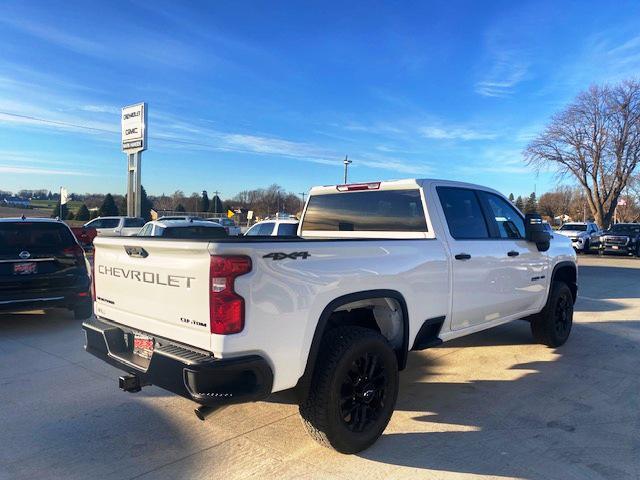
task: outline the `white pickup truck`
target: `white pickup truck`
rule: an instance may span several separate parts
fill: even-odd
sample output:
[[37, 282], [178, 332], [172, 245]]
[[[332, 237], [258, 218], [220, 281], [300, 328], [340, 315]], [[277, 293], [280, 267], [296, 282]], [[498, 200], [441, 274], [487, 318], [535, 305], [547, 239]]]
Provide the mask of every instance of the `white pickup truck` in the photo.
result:
[[298, 237], [245, 237], [206, 241], [153, 238], [97, 238], [93, 280], [96, 318], [84, 323], [86, 350], [129, 374], [120, 377], [121, 389], [138, 392], [144, 385], [155, 385], [195, 401], [200, 419], [221, 405], [261, 400], [273, 392], [296, 388], [303, 423], [316, 441], [348, 454], [369, 447], [382, 434], [392, 414], [398, 392], [398, 371], [404, 369], [409, 351], [435, 347], [449, 340], [525, 317], [530, 322], [534, 340], [551, 347], [560, 347], [569, 337], [577, 291], [576, 255], [568, 238], [549, 234], [536, 214], [522, 216], [502, 194], [488, 188], [456, 181], [409, 180], [317, 187], [311, 190], [298, 230]]
[[130, 236], [137, 235], [140, 230], [146, 223], [144, 219], [137, 217], [114, 216], [110, 217], [98, 217], [82, 226], [85, 229], [95, 229], [100, 236]]

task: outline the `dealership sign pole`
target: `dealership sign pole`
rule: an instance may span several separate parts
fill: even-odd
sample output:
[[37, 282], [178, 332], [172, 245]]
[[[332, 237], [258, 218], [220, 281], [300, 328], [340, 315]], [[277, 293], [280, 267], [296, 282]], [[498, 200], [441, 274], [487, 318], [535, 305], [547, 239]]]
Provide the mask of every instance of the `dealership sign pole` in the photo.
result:
[[141, 217], [141, 152], [147, 149], [147, 112], [148, 110], [146, 102], [133, 105], [122, 108], [121, 122], [122, 138], [122, 151], [127, 154], [127, 216]]

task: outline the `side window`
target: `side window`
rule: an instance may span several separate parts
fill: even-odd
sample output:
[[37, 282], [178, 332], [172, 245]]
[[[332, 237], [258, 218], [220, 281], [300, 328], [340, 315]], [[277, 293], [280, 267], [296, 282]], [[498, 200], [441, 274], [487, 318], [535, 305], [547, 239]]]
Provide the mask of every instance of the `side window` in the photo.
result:
[[488, 239], [489, 235], [486, 223], [477, 197], [474, 191], [469, 189], [449, 187], [437, 187], [437, 191], [447, 222], [451, 236], [456, 239]]
[[275, 224], [271, 222], [268, 222], [261, 225], [260, 225], [258, 234], [256, 235], [264, 236], [268, 236], [272, 234], [274, 227]]
[[138, 236], [150, 236], [153, 225], [154, 224], [148, 223], [138, 232]]
[[87, 224], [87, 228], [93, 228], [95, 229], [102, 228], [102, 220], [98, 219], [92, 221]]
[[283, 223], [278, 226], [278, 230], [277, 235], [282, 236], [296, 236], [297, 234], [298, 224], [296, 223]]
[[274, 226], [274, 222], [268, 222], [260, 224], [255, 225], [245, 234], [248, 236], [268, 236], [272, 233]]
[[112, 219], [107, 218], [102, 220], [102, 226], [96, 228], [105, 228], [109, 229], [112, 228], [116, 228], [119, 226], [120, 220], [116, 218]]
[[142, 227], [145, 223], [143, 219], [139, 218], [126, 218], [124, 221], [124, 227], [130, 228], [135, 227]]
[[500, 238], [507, 239], [521, 239], [525, 238], [524, 222], [522, 218], [508, 202], [501, 198], [493, 194], [488, 193], [484, 193], [498, 228]]

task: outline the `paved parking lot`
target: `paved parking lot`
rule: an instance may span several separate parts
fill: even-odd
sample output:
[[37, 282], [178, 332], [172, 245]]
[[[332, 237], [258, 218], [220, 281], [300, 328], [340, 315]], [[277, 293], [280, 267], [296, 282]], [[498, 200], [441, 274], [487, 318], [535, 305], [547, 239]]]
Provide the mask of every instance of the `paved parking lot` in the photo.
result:
[[320, 447], [305, 434], [295, 407], [285, 396], [266, 402], [230, 407], [203, 423], [196, 419], [190, 402], [151, 387], [133, 395], [117, 390], [117, 371], [85, 353], [80, 325], [65, 310], [0, 315], [0, 478], [114, 478], [225, 478], [449, 478], [512, 477], [535, 479], [640, 479], [640, 259], [580, 257], [580, 294], [572, 336], [565, 346], [555, 351], [532, 343], [527, 322], [517, 322], [411, 355], [408, 369], [401, 374], [401, 388], [396, 413], [379, 443], [359, 455], [345, 456]]

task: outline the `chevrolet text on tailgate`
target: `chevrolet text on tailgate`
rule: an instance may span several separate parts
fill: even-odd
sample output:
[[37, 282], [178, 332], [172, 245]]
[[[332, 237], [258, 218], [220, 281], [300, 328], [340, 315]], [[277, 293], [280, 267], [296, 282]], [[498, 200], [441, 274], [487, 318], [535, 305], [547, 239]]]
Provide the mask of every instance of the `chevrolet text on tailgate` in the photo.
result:
[[303, 424], [314, 439], [341, 452], [354, 453], [369, 447], [382, 434], [393, 412], [398, 392], [398, 371], [405, 368], [408, 352], [434, 347], [446, 341], [521, 318], [529, 320], [534, 340], [553, 348], [564, 344], [570, 334], [577, 291], [576, 255], [568, 238], [546, 232], [538, 214], [523, 215], [501, 194], [488, 188], [455, 181], [409, 180], [317, 187], [312, 189], [295, 237], [248, 237], [201, 240], [166, 239], [161, 237], [96, 238], [93, 283], [95, 319], [85, 322], [86, 350], [121, 370], [120, 387], [127, 391], [139, 391], [144, 385], [155, 385], [197, 402], [196, 414], [202, 419], [221, 405], [262, 400], [273, 392], [296, 388]]

